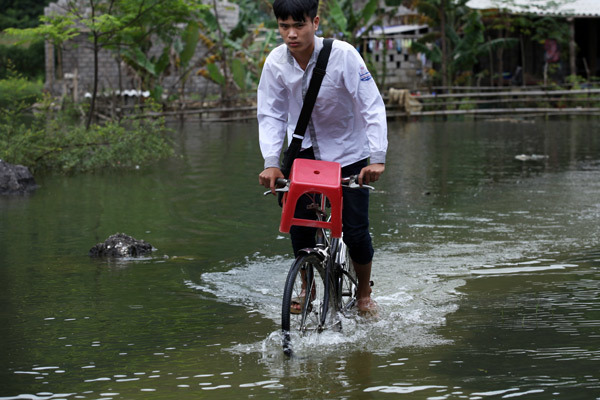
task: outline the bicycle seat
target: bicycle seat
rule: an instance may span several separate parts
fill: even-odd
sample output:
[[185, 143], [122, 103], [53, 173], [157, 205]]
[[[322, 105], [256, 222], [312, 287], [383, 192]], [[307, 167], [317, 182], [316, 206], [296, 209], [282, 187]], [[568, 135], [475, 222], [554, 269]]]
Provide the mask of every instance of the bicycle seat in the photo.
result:
[[[289, 190], [283, 195], [283, 205], [280, 232], [288, 233], [292, 225], [296, 225], [330, 229], [332, 237], [340, 238], [342, 234], [342, 198], [341, 175], [341, 168], [340, 163], [306, 159], [296, 159], [291, 169]], [[323, 195], [328, 199], [331, 206], [330, 221], [308, 220], [294, 217], [297, 202], [300, 197], [308, 193], [317, 193]]]

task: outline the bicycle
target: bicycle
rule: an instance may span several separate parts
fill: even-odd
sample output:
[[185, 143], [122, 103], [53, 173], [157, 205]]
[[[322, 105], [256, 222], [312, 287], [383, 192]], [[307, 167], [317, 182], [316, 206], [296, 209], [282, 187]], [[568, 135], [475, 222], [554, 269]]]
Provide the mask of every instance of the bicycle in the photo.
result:
[[[357, 301], [358, 281], [346, 246], [341, 237], [333, 237], [332, 230], [341, 231], [341, 214], [338, 222], [339, 226], [330, 226], [334, 229], [327, 229], [322, 222], [326, 221], [331, 222], [331, 215], [326, 214], [330, 199], [316, 191], [302, 195], [311, 197], [309, 208], [315, 211], [316, 219], [314, 223], [306, 223], [317, 228], [315, 247], [300, 250], [288, 273], [283, 293], [281, 326], [282, 330], [282, 345], [284, 353], [289, 356], [293, 353], [292, 342], [292, 333], [297, 332], [302, 336], [312, 332], [319, 333], [326, 329], [342, 330], [340, 316], [345, 316]], [[359, 186], [356, 175], [341, 179], [339, 185], [351, 189], [364, 188], [374, 190], [371, 186], [365, 185]], [[278, 178], [276, 191], [284, 193], [289, 191], [291, 180]], [[265, 195], [272, 193], [268, 190]]]

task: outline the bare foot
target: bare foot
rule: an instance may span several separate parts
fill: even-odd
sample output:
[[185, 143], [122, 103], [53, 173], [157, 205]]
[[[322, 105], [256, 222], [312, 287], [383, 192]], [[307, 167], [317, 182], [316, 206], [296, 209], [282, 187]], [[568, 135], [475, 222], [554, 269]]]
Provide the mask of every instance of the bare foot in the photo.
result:
[[[291, 302], [290, 309], [291, 313], [294, 314], [300, 314], [304, 305], [305, 301], [306, 291], [303, 289], [298, 297], [293, 298]], [[315, 294], [316, 290], [315, 291], [314, 287], [312, 291], [311, 302], [316, 298]]]
[[379, 307], [377, 303], [370, 297], [365, 297], [358, 299], [357, 306], [359, 313], [364, 316], [373, 317], [377, 317], [378, 315]]
[[290, 312], [293, 314], [300, 314], [304, 303], [304, 297], [293, 298], [290, 307]]

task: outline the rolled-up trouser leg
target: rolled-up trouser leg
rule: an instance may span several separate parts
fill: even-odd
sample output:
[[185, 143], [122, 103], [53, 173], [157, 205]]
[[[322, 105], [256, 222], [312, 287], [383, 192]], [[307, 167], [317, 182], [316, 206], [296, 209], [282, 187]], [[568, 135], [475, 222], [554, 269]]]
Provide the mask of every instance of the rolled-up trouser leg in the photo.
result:
[[[374, 250], [372, 244], [372, 240], [368, 230], [369, 226], [368, 207], [369, 209], [369, 193], [368, 189], [357, 189], [343, 188], [343, 235], [344, 241], [348, 247], [351, 259], [358, 264], [367, 264], [372, 261]], [[342, 176], [358, 175], [361, 169], [367, 165], [367, 160], [362, 160], [358, 162], [342, 168]]]

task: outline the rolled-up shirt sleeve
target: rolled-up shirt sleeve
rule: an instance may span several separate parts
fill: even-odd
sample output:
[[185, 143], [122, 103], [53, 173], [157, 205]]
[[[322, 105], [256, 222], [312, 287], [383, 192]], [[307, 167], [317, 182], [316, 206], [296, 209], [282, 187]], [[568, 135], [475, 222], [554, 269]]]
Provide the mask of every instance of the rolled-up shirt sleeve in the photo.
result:
[[264, 168], [275, 167], [280, 167], [279, 160], [280, 155], [286, 135], [288, 112], [288, 95], [284, 85], [279, 82], [279, 78], [274, 74], [273, 69], [269, 67], [269, 63], [266, 62], [262, 72], [257, 92], [257, 116], [259, 128], [259, 142], [262, 155], [264, 159]]

